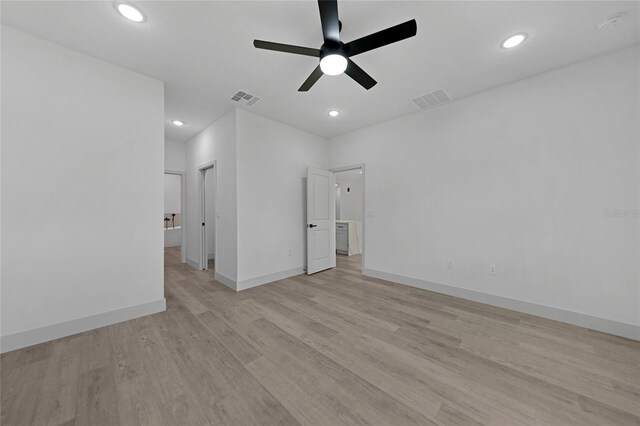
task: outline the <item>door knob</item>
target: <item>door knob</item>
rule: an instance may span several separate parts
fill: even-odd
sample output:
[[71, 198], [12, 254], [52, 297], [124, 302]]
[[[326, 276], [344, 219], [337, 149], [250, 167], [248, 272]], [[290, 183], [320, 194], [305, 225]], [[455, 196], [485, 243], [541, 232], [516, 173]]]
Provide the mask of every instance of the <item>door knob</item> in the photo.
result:
[[311, 228], [317, 227], [318, 225], [313, 224], [309, 224], [308, 227]]

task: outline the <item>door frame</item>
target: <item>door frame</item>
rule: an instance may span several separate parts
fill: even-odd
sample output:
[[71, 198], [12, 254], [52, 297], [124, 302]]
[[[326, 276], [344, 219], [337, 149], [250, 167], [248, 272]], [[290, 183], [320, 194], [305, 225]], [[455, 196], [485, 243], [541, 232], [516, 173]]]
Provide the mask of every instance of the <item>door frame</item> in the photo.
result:
[[[362, 215], [363, 213], [362, 222], [362, 250], [361, 267], [361, 271], [364, 271], [365, 267], [366, 243], [366, 220], [367, 216], [366, 207], [366, 176], [365, 163], [359, 163], [361, 164], [348, 165], [350, 166], [336, 167], [328, 170], [335, 174], [336, 173], [349, 171], [356, 170], [362, 170]], [[336, 217], [336, 221], [338, 220]]]
[[[206, 205], [205, 178], [207, 172], [214, 172], [214, 195], [213, 204], [217, 210], [217, 186], [218, 182], [217, 177], [217, 161], [213, 160], [198, 167], [198, 223], [200, 224], [205, 223], [205, 226], [199, 226], [199, 257], [198, 266], [200, 270], [208, 270], [208, 251], [206, 235], [206, 230], [205, 209]], [[218, 240], [217, 226], [218, 222], [216, 213], [214, 210], [214, 216], [216, 219], [214, 223], [214, 251], [216, 258], [218, 254], [217, 242]], [[214, 264], [214, 273], [215, 271], [215, 262]]]
[[182, 171], [165, 169], [164, 174], [176, 175], [180, 176], [180, 185], [181, 207], [181, 263], [186, 263], [187, 232], [186, 195], [186, 175], [185, 171]]

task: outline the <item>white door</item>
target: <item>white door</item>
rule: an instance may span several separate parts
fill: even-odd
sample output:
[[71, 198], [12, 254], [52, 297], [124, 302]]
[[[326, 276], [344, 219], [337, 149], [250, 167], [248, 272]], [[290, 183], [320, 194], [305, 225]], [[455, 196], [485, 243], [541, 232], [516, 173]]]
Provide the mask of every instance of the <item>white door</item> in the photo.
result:
[[334, 178], [332, 172], [325, 170], [309, 167], [307, 175], [307, 274], [312, 274], [336, 266], [336, 245], [335, 216]]

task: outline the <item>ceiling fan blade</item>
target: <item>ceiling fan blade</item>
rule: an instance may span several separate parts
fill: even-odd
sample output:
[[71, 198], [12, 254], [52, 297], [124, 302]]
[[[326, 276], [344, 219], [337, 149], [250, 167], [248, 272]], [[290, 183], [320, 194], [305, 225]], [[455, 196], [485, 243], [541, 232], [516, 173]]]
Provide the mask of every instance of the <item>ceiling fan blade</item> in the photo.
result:
[[408, 21], [350, 42], [344, 45], [344, 49], [348, 56], [353, 56], [393, 43], [415, 36], [417, 32], [417, 24], [414, 18], [413, 20]]
[[375, 80], [361, 68], [350, 59], [346, 59], [348, 60], [348, 65], [345, 73], [362, 86], [368, 90], [377, 84]]
[[318, 49], [304, 47], [292, 45], [278, 43], [265, 41], [261, 40], [254, 40], [254, 47], [261, 49], [271, 50], [276, 51], [295, 54], [316, 57], [316, 58], [320, 57], [321, 51]]
[[338, 15], [338, 11], [337, 0], [318, 0], [323, 36], [325, 42], [328, 41], [339, 42], [340, 25]]
[[302, 85], [298, 90], [298, 91], [303, 92], [305, 92], [309, 90], [318, 80], [323, 74], [322, 70], [321, 70], [319, 64], [305, 81]]

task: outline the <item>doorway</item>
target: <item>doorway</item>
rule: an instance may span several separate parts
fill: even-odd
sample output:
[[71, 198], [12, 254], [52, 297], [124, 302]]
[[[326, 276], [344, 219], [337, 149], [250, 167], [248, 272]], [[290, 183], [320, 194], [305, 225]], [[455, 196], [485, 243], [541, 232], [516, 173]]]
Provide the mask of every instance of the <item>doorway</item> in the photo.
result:
[[365, 249], [364, 238], [365, 214], [365, 175], [364, 164], [333, 169], [334, 179], [335, 214], [336, 220], [336, 250], [338, 266], [355, 269], [361, 272], [364, 267], [364, 253]]
[[185, 171], [165, 170], [164, 195], [164, 216], [163, 220], [164, 236], [164, 247], [176, 249], [179, 247], [181, 263], [186, 263], [186, 201], [185, 196], [186, 190]]
[[201, 229], [199, 235], [199, 243], [200, 248], [199, 252], [199, 268], [203, 270], [211, 270], [215, 275], [215, 259], [217, 251], [216, 226], [217, 219], [216, 194], [217, 179], [216, 176], [217, 169], [215, 161], [202, 165], [199, 169], [199, 189], [200, 197], [199, 221], [201, 224]]

